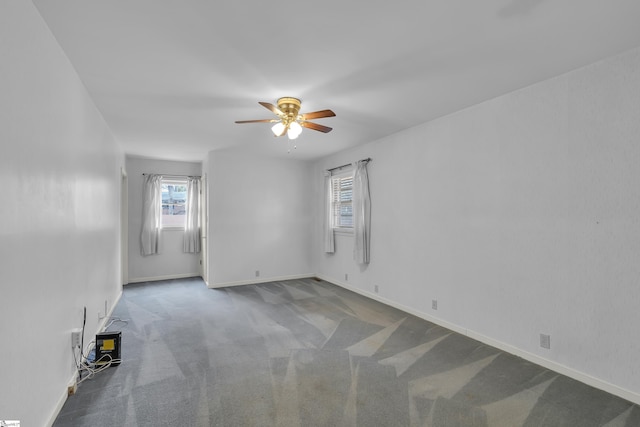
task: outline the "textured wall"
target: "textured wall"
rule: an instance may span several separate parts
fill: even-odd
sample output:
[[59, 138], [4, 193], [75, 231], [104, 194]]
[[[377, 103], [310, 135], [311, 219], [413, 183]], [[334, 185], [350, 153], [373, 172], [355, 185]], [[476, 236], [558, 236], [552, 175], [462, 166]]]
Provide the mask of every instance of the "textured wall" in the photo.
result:
[[[370, 293], [377, 284], [381, 297], [519, 351], [613, 385], [614, 391], [640, 401], [639, 341], [635, 339], [639, 322], [640, 278], [640, 143], [640, 50], [635, 50], [523, 89], [361, 147], [316, 162], [316, 212], [321, 212], [322, 169], [367, 157], [374, 158], [369, 167], [372, 193], [372, 262], [364, 270], [353, 264], [350, 239], [338, 238], [338, 252], [332, 256], [321, 253], [320, 228], [315, 227], [314, 262], [319, 274]], [[551, 335], [551, 350], [539, 348], [539, 333]], [[431, 310], [432, 299], [438, 299], [438, 311]]]
[[124, 159], [111, 134], [68, 61], [31, 2], [9, 0], [0, 3], [0, 180], [1, 207], [0, 236], [0, 302], [2, 317], [0, 324], [0, 419], [21, 419], [22, 425], [45, 426], [66, 396], [67, 386], [74, 372], [70, 338], [72, 328], [83, 327], [82, 307], [87, 306], [86, 344], [98, 328], [98, 313], [104, 314], [105, 300], [110, 309], [120, 295], [120, 172]]
[[[208, 161], [209, 213], [209, 286], [257, 281], [265, 281], [269, 279], [312, 274], [309, 243], [312, 235], [312, 200], [309, 190], [312, 186], [310, 166], [307, 162], [259, 157], [231, 151], [211, 151]], [[260, 270], [260, 277], [256, 277], [255, 270]]]

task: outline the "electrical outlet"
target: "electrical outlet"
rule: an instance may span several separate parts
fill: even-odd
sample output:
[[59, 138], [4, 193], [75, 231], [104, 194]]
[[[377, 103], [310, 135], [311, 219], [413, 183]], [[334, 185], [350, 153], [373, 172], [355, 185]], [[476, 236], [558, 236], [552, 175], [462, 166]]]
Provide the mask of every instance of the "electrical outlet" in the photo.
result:
[[540, 334], [540, 347], [547, 349], [550, 349], [550, 335], [544, 334]]
[[378, 285], [375, 285], [374, 288], [374, 292], [377, 294], [379, 292], [379, 288]]
[[81, 346], [81, 333], [82, 333], [81, 329], [76, 328], [72, 330], [71, 335], [71, 344], [73, 349], [82, 347]]
[[348, 275], [349, 274], [345, 273], [345, 281], [348, 281]]
[[432, 308], [433, 310], [437, 310], [438, 308], [438, 301], [434, 299], [433, 301], [432, 299]]
[[259, 277], [260, 276], [260, 272], [259, 270], [255, 270], [255, 277]]

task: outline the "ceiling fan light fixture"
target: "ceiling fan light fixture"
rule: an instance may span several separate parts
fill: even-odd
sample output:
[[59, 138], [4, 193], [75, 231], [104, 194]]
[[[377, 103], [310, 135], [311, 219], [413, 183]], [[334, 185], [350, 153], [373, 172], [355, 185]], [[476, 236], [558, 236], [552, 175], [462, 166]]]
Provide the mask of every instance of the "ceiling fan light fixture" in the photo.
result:
[[289, 128], [287, 132], [289, 139], [295, 139], [300, 135], [302, 131], [302, 127], [300, 125], [297, 121], [293, 121], [289, 126]]
[[282, 97], [277, 100], [277, 106], [267, 102], [259, 102], [259, 104], [269, 110], [277, 116], [277, 119], [242, 120], [235, 122], [240, 124], [247, 123], [276, 123], [270, 128], [276, 137], [282, 136], [286, 133], [289, 140], [295, 140], [301, 135], [303, 127], [325, 133], [331, 132], [332, 128], [312, 122], [310, 120], [330, 117], [334, 117], [335, 113], [328, 109], [316, 111], [308, 113], [300, 114], [301, 101], [297, 98], [289, 97]]
[[274, 134], [275, 137], [282, 135], [283, 132], [285, 128], [285, 125], [280, 121], [281, 122], [277, 122], [271, 129]]

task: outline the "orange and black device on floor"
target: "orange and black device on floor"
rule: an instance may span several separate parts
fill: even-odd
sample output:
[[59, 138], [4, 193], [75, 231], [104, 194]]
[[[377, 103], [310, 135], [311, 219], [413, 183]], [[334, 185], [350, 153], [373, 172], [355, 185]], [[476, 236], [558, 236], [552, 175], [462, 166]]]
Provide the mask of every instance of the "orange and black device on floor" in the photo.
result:
[[112, 366], [119, 365], [121, 361], [121, 331], [115, 331], [113, 332], [104, 332], [96, 335], [95, 356], [95, 360], [94, 364], [97, 366], [111, 365]]

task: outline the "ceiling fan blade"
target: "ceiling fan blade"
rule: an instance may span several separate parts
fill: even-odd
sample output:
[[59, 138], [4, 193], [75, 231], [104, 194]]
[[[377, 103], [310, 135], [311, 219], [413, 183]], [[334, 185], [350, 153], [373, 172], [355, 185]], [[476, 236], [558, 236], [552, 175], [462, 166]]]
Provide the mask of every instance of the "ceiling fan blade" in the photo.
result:
[[316, 119], [318, 118], [333, 117], [337, 115], [331, 110], [327, 109], [325, 110], [317, 111], [315, 112], [305, 113], [301, 115], [303, 121], [304, 120]]
[[318, 131], [325, 133], [326, 133], [330, 132], [333, 128], [306, 121], [299, 121], [300, 125], [303, 127]]
[[236, 121], [234, 122], [238, 124], [251, 123], [272, 123], [280, 121], [277, 119], [261, 119], [259, 120], [250, 120]]
[[275, 114], [279, 116], [283, 116], [284, 114], [283, 112], [274, 105], [270, 103], [266, 102], [260, 102], [258, 103], [271, 111]]

